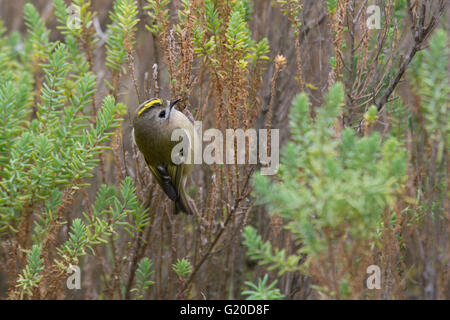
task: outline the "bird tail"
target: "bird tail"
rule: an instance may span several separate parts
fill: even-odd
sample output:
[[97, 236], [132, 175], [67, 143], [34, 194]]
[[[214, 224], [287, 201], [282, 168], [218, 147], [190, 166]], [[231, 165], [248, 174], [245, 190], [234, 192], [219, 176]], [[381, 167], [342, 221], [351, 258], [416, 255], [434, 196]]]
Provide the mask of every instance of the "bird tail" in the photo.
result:
[[187, 214], [188, 215], [193, 215], [194, 210], [192, 208], [188, 200], [188, 196], [186, 194], [184, 190], [184, 188], [183, 187], [180, 191], [179, 189], [179, 194], [175, 201], [174, 202], [174, 214], [178, 214], [179, 212], [183, 212]]

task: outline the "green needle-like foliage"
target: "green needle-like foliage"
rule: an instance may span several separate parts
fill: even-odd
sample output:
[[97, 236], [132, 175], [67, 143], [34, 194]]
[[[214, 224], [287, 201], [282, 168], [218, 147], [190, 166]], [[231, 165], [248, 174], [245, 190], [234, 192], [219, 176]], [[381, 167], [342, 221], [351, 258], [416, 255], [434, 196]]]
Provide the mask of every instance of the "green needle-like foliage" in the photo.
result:
[[247, 281], [245, 284], [249, 289], [243, 291], [242, 294], [249, 296], [245, 299], [250, 300], [279, 300], [285, 297], [280, 293], [279, 289], [275, 288], [278, 281], [276, 280], [271, 283], [272, 284], [267, 284], [268, 279], [268, 275], [266, 274], [263, 279], [259, 278], [257, 284], [252, 283]]
[[168, 23], [169, 19], [169, 11], [168, 7], [170, 3], [170, 0], [147, 0], [147, 4], [144, 8], [149, 16], [151, 20], [151, 24], [146, 26], [147, 30], [148, 30], [155, 35], [157, 35], [161, 32], [163, 32], [165, 27]]
[[43, 264], [43, 260], [41, 257], [41, 247], [37, 245], [33, 245], [31, 249], [28, 252], [28, 258], [27, 265], [24, 270], [22, 275], [20, 275], [16, 285], [21, 300], [24, 296], [24, 294], [32, 295], [33, 288], [37, 286], [42, 276], [40, 273], [44, 268]]
[[343, 86], [339, 83], [331, 88], [324, 104], [317, 112], [316, 119], [312, 120], [309, 112], [310, 104], [306, 94], [299, 94], [294, 100], [290, 115], [290, 126], [293, 140], [284, 148], [278, 179], [273, 182], [266, 176], [256, 175], [254, 179], [255, 195], [261, 204], [266, 204], [271, 212], [279, 215], [285, 221], [285, 226], [302, 245], [297, 254], [286, 257], [283, 251], [273, 250], [270, 243], [265, 243], [252, 227], [247, 227], [244, 233], [245, 244], [248, 248], [248, 255], [263, 265], [270, 265], [269, 270], [276, 269], [281, 273], [295, 270], [304, 271], [298, 263], [302, 255], [307, 254], [306, 266], [317, 261], [327, 260], [342, 243], [351, 254], [362, 255], [357, 249], [378, 240], [378, 231], [382, 223], [382, 215], [394, 201], [397, 193], [405, 180], [406, 166], [405, 152], [399, 143], [393, 137], [383, 142], [377, 132], [365, 137], [358, 137], [351, 128], [344, 129], [337, 137], [334, 126], [343, 104]]
[[130, 0], [116, 0], [113, 5], [113, 9], [110, 13], [110, 18], [112, 22], [108, 27], [106, 45], [106, 65], [111, 69], [125, 73], [124, 63], [127, 61], [127, 50], [124, 41], [129, 41], [128, 46], [132, 47], [135, 43], [136, 24], [140, 21], [137, 19], [138, 11], [136, 1]]
[[138, 267], [136, 272], [136, 276], [137, 280], [136, 283], [136, 287], [131, 290], [137, 294], [136, 299], [138, 300], [142, 299], [145, 292], [150, 286], [154, 284], [154, 281], [150, 280], [150, 277], [154, 274], [153, 267], [153, 262], [149, 258], [145, 257], [138, 263]]
[[286, 272], [298, 270], [298, 264], [300, 257], [296, 255], [287, 256], [284, 249], [280, 250], [276, 248], [273, 248], [271, 242], [263, 242], [262, 237], [258, 233], [256, 229], [250, 226], [246, 226], [243, 234], [244, 240], [243, 244], [248, 248], [247, 255], [249, 256], [263, 266], [267, 266], [267, 270], [271, 271], [274, 270], [278, 270], [278, 274], [282, 275]]
[[[78, 258], [85, 255], [88, 248], [93, 255], [95, 253], [94, 246], [102, 244], [107, 244], [110, 237], [116, 237], [120, 226], [125, 226], [125, 228], [132, 236], [142, 229], [148, 222], [148, 215], [147, 211], [143, 209], [136, 196], [135, 191], [134, 184], [131, 178], [127, 177], [122, 182], [119, 191], [113, 186], [102, 185], [97, 193], [96, 200], [89, 212], [83, 212], [83, 219], [75, 219], [70, 227], [69, 238], [58, 250], [60, 256], [64, 260], [58, 261], [58, 265], [64, 270], [69, 264], [78, 263]], [[126, 221], [127, 214], [132, 216], [131, 222]]]
[[181, 259], [177, 259], [176, 263], [172, 265], [172, 269], [173, 269], [180, 279], [186, 279], [188, 275], [192, 272], [192, 268], [193, 268], [191, 264], [187, 259], [183, 258]]
[[[205, 1], [205, 13], [204, 18], [206, 21], [206, 28], [202, 29], [200, 21], [197, 27], [194, 31], [194, 52], [198, 55], [209, 61], [214, 65], [218, 64], [219, 56], [222, 50], [226, 49], [231, 59], [238, 61], [241, 68], [246, 69], [248, 65], [248, 61], [251, 61], [254, 67], [260, 61], [268, 60], [269, 45], [266, 37], [256, 43], [251, 37], [251, 33], [248, 24], [248, 13], [249, 7], [247, 3], [243, 1], [236, 2], [230, 15], [228, 22], [224, 24], [214, 3], [215, 2], [211, 0]], [[222, 30], [226, 27], [223, 40], [222, 38]]]
[[47, 53], [50, 46], [49, 39], [50, 32], [45, 26], [38, 12], [35, 7], [31, 3], [27, 3], [24, 8], [24, 18], [28, 31], [29, 42], [33, 49], [33, 55], [31, 58], [34, 60], [39, 60], [44, 59]]
[[449, 110], [450, 92], [450, 86], [448, 74], [448, 67], [450, 54], [449, 43], [446, 32], [440, 28], [432, 38], [428, 49], [420, 53], [414, 61], [412, 72], [413, 76], [413, 82], [422, 99], [421, 107], [426, 120], [426, 128], [432, 140], [440, 143], [439, 150], [440, 156], [444, 151], [444, 143], [448, 149], [450, 142], [450, 114]]
[[[61, 222], [61, 217], [65, 202], [70, 201], [79, 189], [89, 186], [88, 179], [92, 177], [100, 156], [108, 147], [109, 139], [120, 123], [118, 105], [112, 96], [105, 96], [96, 116], [89, 116], [96, 89], [96, 77], [90, 72], [85, 53], [80, 51], [79, 44], [85, 36], [63, 24], [64, 42], [49, 42], [49, 33], [33, 4], [26, 4], [24, 9], [25, 21], [28, 32], [22, 41], [15, 33], [0, 40], [0, 57], [2, 71], [0, 77], [0, 236], [16, 237], [22, 241], [23, 251], [29, 249], [28, 261], [17, 281], [17, 295], [21, 298], [35, 294], [33, 288], [38, 286], [45, 271], [41, 257], [48, 255], [48, 245]], [[63, 269], [71, 263], [78, 263], [81, 256], [107, 234], [116, 234], [118, 225], [123, 223], [134, 237], [148, 222], [147, 214], [137, 199], [132, 181], [128, 178], [122, 181], [120, 193], [113, 197], [104, 217], [97, 220], [74, 219], [70, 227], [67, 240], [56, 248], [61, 259], [58, 263]], [[93, 16], [89, 9], [89, 1], [75, 1], [74, 5], [80, 7], [82, 23], [90, 24]], [[61, 23], [67, 18], [65, 2], [55, 0], [55, 11]], [[15, 52], [11, 45], [23, 41], [23, 51]], [[106, 226], [103, 233], [92, 231], [101, 229], [106, 220]], [[129, 214], [133, 217], [126, 221], [124, 217]], [[0, 23], [0, 35], [5, 32]], [[45, 261], [48, 269], [51, 259]]]

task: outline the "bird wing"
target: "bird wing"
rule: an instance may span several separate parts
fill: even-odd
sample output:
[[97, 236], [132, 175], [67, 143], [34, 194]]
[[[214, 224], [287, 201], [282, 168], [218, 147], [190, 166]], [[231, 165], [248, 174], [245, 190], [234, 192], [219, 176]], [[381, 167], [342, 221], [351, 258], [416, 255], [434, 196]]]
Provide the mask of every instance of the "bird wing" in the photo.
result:
[[170, 175], [166, 168], [162, 166], [159, 166], [155, 167], [151, 165], [148, 165], [149, 168], [152, 174], [155, 178], [156, 180], [163, 190], [172, 201], [176, 200], [178, 196], [178, 193], [176, 188], [173, 183]]
[[168, 165], [167, 170], [170, 176], [172, 182], [174, 186], [177, 191], [177, 194], [179, 194], [183, 187], [183, 173], [185, 166], [183, 165], [177, 165], [179, 166], [173, 165]]
[[186, 179], [185, 175], [186, 165], [181, 165], [175, 166], [170, 164], [168, 167], [169, 176], [170, 175], [177, 191], [178, 192], [178, 196], [175, 202], [174, 215], [180, 212], [184, 212], [189, 215], [193, 215], [193, 210], [187, 199], [188, 199], [184, 187]]

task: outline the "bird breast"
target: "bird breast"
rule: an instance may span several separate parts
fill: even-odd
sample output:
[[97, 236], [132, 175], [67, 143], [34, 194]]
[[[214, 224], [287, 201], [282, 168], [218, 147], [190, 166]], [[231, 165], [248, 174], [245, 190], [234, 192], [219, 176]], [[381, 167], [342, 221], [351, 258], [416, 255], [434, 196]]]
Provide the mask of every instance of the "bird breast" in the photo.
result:
[[[175, 129], [185, 129], [190, 137], [191, 143], [193, 143], [194, 126], [183, 113], [173, 109], [168, 120], [160, 121], [157, 119], [140, 119], [138, 123], [135, 126], [134, 135], [135, 141], [140, 150], [146, 155], [146, 161], [151, 165], [155, 166], [163, 164], [172, 164], [171, 155], [173, 147], [179, 143], [178, 141], [171, 141], [172, 133]], [[141, 121], [153, 121], [152, 125], [145, 123], [139, 123]], [[193, 148], [190, 148], [189, 152], [193, 152]]]

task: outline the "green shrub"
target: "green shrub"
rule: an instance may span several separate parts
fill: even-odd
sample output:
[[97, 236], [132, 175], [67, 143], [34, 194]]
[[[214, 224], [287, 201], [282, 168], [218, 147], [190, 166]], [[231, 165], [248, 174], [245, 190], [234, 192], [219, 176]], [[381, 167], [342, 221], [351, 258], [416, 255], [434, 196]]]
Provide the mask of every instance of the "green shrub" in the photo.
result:
[[[283, 250], [279, 251], [268, 242], [264, 242], [252, 227], [248, 226], [244, 233], [244, 243], [248, 248], [248, 255], [263, 265], [269, 265], [269, 270], [276, 269], [280, 274], [297, 270], [309, 274], [318, 272], [328, 276], [317, 288], [331, 296], [338, 295], [339, 283], [350, 282], [354, 270], [348, 267], [347, 262], [364, 275], [365, 269], [357, 266], [359, 260], [368, 254], [367, 250], [377, 242], [384, 212], [394, 203], [399, 190], [405, 180], [406, 166], [405, 151], [397, 140], [390, 138], [386, 141], [382, 141], [380, 135], [376, 132], [366, 137], [358, 137], [350, 127], [340, 132], [334, 127], [343, 105], [343, 86], [338, 83], [331, 88], [324, 104], [317, 112], [316, 119], [311, 119], [309, 98], [304, 94], [298, 95], [294, 100], [290, 115], [290, 125], [292, 140], [284, 149], [278, 177], [273, 182], [267, 176], [255, 175], [253, 183], [256, 197], [260, 204], [266, 204], [271, 214], [278, 214], [284, 220], [284, 228], [290, 231], [300, 248], [297, 253], [289, 256]], [[306, 263], [298, 264], [302, 257], [306, 257]]]

